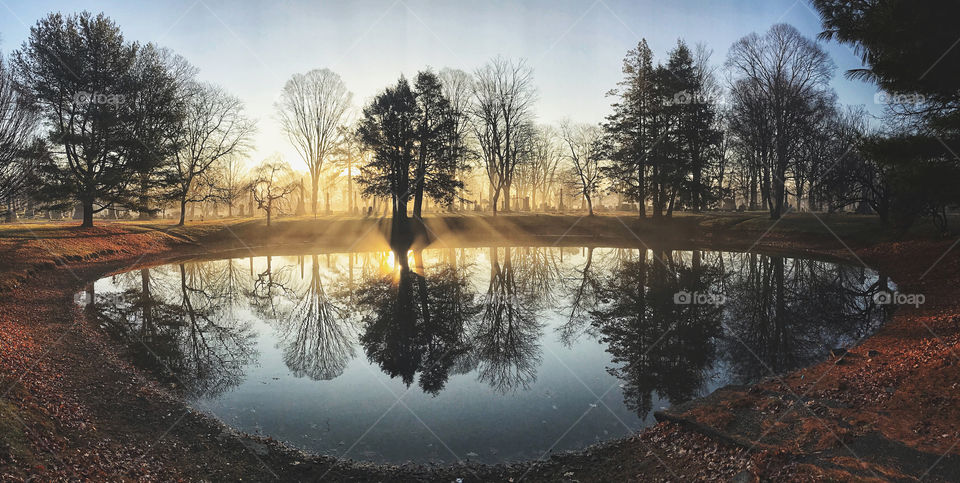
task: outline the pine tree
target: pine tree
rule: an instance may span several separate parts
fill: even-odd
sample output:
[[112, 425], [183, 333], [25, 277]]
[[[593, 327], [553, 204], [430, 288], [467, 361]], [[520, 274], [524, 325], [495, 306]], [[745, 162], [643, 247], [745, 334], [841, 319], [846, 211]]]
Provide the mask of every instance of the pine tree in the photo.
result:
[[610, 165], [605, 167], [606, 175], [615, 180], [625, 196], [639, 204], [639, 217], [645, 217], [646, 213], [648, 156], [654, 142], [651, 112], [654, 104], [653, 95], [653, 54], [644, 38], [636, 48], [629, 51], [623, 62], [624, 79], [619, 83], [619, 90], [613, 90], [610, 94], [619, 98], [613, 105], [613, 113], [608, 116], [604, 125], [606, 156], [610, 161]]

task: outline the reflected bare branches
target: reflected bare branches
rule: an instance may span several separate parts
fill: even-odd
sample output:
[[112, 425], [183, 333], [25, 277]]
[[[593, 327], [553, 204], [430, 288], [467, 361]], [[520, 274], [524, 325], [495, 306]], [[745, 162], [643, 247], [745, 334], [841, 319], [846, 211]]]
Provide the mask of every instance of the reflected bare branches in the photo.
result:
[[595, 247], [584, 248], [586, 260], [581, 267], [571, 267], [562, 285], [565, 292], [565, 303], [561, 312], [565, 319], [557, 329], [561, 342], [569, 348], [582, 334], [595, 332], [590, 321], [590, 311], [598, 305], [601, 298], [601, 270], [607, 267], [605, 263], [594, 264]]
[[321, 274], [320, 263], [317, 255], [312, 255], [311, 260], [311, 269], [310, 276], [305, 288], [297, 291], [297, 297], [291, 309], [279, 323], [279, 337], [283, 342], [283, 360], [295, 376], [300, 377], [306, 376], [315, 380], [330, 380], [342, 374], [347, 365], [356, 355], [354, 344], [354, 328], [350, 319], [346, 317], [342, 308], [327, 294]]
[[[834, 348], [848, 346], [877, 329], [891, 309], [874, 304], [873, 294], [893, 289], [890, 280], [865, 269], [812, 260], [737, 253], [596, 248], [492, 247], [419, 251], [275, 257], [180, 264], [113, 276], [114, 293], [96, 295], [94, 307], [104, 328], [123, 342], [134, 362], [149, 368], [163, 381], [181, 383], [190, 395], [213, 397], [244, 381], [244, 367], [256, 361], [254, 320], [262, 321], [291, 376], [327, 382], [344, 374], [362, 347], [368, 362], [409, 386], [415, 382], [425, 393], [439, 395], [453, 375], [473, 373], [476, 381], [498, 394], [530, 390], [538, 381], [547, 326], [567, 351], [591, 350], [583, 344], [597, 337], [610, 357], [606, 372], [620, 380], [626, 406], [643, 420], [656, 404], [675, 404], [705, 394], [726, 383], [744, 383], [815, 362]], [[720, 294], [721, 301], [706, 303], [678, 300], [679, 294]]]
[[[518, 290], [528, 278], [530, 273], [516, 270], [513, 265], [511, 247], [502, 248], [503, 256], [501, 260], [501, 249], [493, 247], [490, 251], [490, 277], [483, 313], [473, 330], [478, 362], [478, 377], [499, 392], [503, 393], [518, 389], [527, 389], [536, 379], [536, 371], [541, 361], [541, 350], [539, 345], [543, 324], [538, 321], [533, 307], [526, 302], [537, 297], [534, 293]], [[529, 268], [534, 265], [521, 265], [521, 268]]]
[[138, 365], [149, 370], [162, 381], [177, 383], [186, 394], [196, 397], [214, 397], [241, 383], [245, 366], [258, 356], [252, 345], [255, 337], [250, 322], [241, 322], [220, 310], [225, 291], [224, 279], [215, 276], [216, 272], [194, 264], [182, 264], [139, 271], [139, 283], [131, 283], [133, 277], [126, 277], [127, 284], [122, 292], [109, 297], [105, 294], [99, 295], [93, 307], [103, 328], [110, 334], [124, 343], [128, 354]]
[[877, 291], [890, 289], [887, 277], [869, 274], [865, 269], [812, 260], [790, 259], [752, 254], [727, 254], [726, 259], [731, 266], [737, 267], [738, 276], [733, 278], [730, 290], [738, 295], [729, 299], [726, 324], [733, 333], [724, 346], [731, 360], [731, 368], [741, 380], [755, 380], [772, 372], [779, 373], [812, 363], [834, 348], [848, 346], [877, 329], [888, 314], [886, 309], [874, 303], [873, 296]]

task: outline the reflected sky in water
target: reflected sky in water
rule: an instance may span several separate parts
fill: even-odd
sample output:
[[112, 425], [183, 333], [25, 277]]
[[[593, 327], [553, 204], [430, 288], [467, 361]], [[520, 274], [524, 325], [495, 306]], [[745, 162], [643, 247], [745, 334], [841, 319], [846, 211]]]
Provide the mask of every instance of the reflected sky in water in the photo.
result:
[[309, 451], [377, 462], [498, 462], [534, 458], [624, 436], [654, 424], [653, 411], [706, 394], [724, 385], [747, 383], [822, 360], [831, 348], [848, 346], [877, 330], [891, 308], [873, 304], [873, 293], [894, 288], [887, 277], [862, 268], [811, 260], [741, 253], [610, 248], [496, 247], [434, 249], [398, 255], [390, 252], [282, 256], [190, 262], [132, 271], [103, 279], [88, 288], [89, 309], [130, 360], [164, 383], [173, 384], [191, 403], [243, 431], [271, 436]]

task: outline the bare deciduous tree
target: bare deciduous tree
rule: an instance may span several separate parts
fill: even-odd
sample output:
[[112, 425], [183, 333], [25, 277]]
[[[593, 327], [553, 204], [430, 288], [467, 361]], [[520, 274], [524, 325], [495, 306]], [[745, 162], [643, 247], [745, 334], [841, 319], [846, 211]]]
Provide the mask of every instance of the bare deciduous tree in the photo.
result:
[[567, 149], [567, 156], [572, 163], [573, 170], [579, 181], [579, 189], [587, 203], [589, 215], [593, 217], [593, 196], [599, 191], [600, 175], [600, 143], [602, 132], [598, 126], [586, 124], [572, 124], [567, 120], [561, 124], [561, 134]]
[[528, 179], [532, 196], [532, 209], [537, 210], [537, 193], [541, 194], [539, 199], [542, 204], [547, 201], [550, 192], [556, 183], [557, 175], [557, 170], [563, 157], [563, 150], [559, 144], [556, 131], [553, 127], [545, 125], [537, 127], [529, 144], [527, 165]]
[[174, 180], [172, 196], [180, 202], [180, 225], [184, 224], [187, 203], [200, 202], [216, 197], [223, 197], [220, 189], [211, 189], [218, 181], [211, 176], [207, 176], [215, 164], [224, 161], [230, 157], [242, 155], [249, 147], [250, 138], [255, 130], [255, 123], [244, 116], [242, 101], [228, 94], [220, 88], [209, 84], [200, 84], [193, 86], [184, 121], [180, 131], [182, 149], [173, 157], [173, 171]]
[[228, 216], [233, 216], [233, 208], [234, 204], [242, 195], [246, 190], [249, 175], [245, 160], [239, 156], [229, 156], [220, 166], [219, 175], [220, 183], [223, 193], [223, 198], [227, 205], [228, 209]]
[[31, 157], [26, 152], [35, 134], [39, 119], [39, 114], [25, 102], [22, 94], [0, 56], [0, 203], [5, 204], [7, 221], [12, 221], [15, 217], [14, 201], [27, 186], [32, 167]]
[[352, 94], [346, 88], [339, 75], [328, 69], [316, 69], [303, 74], [295, 74], [285, 85], [276, 107], [283, 130], [306, 164], [311, 178], [311, 211], [316, 217], [318, 201], [319, 181], [325, 160], [342, 140], [345, 133], [340, 127], [346, 123], [346, 116], [352, 101]]
[[510, 189], [518, 160], [521, 132], [530, 125], [533, 115], [533, 105], [536, 98], [532, 69], [523, 61], [516, 62], [498, 57], [476, 71], [475, 75], [473, 116], [475, 133], [480, 147], [486, 173], [491, 186], [491, 202], [494, 216], [497, 212], [497, 201], [504, 195], [504, 209], [510, 211]]
[[261, 163], [255, 170], [255, 176], [251, 186], [251, 191], [259, 209], [265, 210], [267, 220], [267, 226], [270, 226], [272, 218], [276, 210], [282, 210], [288, 196], [299, 188], [299, 182], [294, 178], [294, 174], [288, 163], [284, 162], [278, 155], [274, 155]]
[[134, 94], [125, 99], [131, 113], [130, 122], [132, 141], [127, 146], [130, 168], [135, 174], [138, 186], [132, 188], [135, 193], [134, 202], [127, 205], [139, 212], [139, 219], [144, 220], [151, 218], [158, 210], [151, 207], [152, 198], [163, 194], [171, 180], [168, 170], [171, 166], [168, 162], [180, 148], [180, 132], [198, 69], [190, 64], [187, 60], [168, 49], [148, 43], [139, 50], [132, 72], [137, 88]]
[[357, 210], [357, 206], [354, 185], [354, 176], [358, 174], [358, 167], [363, 165], [365, 156], [367, 155], [365, 147], [362, 141], [356, 133], [358, 127], [354, 126], [341, 126], [343, 140], [332, 153], [334, 170], [343, 175], [347, 184], [346, 203], [347, 213], [354, 214]]
[[[439, 73], [444, 97], [449, 101], [450, 114], [452, 118], [451, 139], [446, 148], [451, 151], [448, 156], [453, 159], [457, 167], [456, 179], [463, 183], [466, 172], [470, 169], [469, 160], [468, 137], [470, 129], [469, 115], [472, 101], [473, 79], [467, 72], [459, 69], [444, 68]], [[464, 210], [464, 196], [460, 195], [460, 209]]]
[[[731, 47], [727, 63], [735, 78], [733, 89], [735, 103], [751, 107], [750, 111], [762, 113], [753, 118], [764, 124], [758, 132], [773, 133], [765, 138], [769, 140], [769, 165], [764, 167], [764, 184], [771, 183], [770, 214], [773, 219], [779, 218], [785, 211], [787, 169], [797, 150], [796, 140], [811, 117], [816, 115], [816, 103], [827, 94], [834, 65], [829, 56], [818, 44], [804, 36], [792, 26], [778, 23], [763, 35], [753, 33], [742, 38]], [[757, 146], [758, 150], [766, 152], [767, 146]]]

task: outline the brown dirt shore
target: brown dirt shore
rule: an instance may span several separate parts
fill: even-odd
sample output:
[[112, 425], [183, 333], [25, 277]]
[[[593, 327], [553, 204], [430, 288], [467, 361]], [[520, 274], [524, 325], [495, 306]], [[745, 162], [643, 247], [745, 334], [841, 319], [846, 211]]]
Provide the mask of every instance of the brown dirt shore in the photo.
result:
[[334, 249], [383, 247], [383, 223], [357, 219], [296, 220], [264, 230], [261, 223], [207, 223], [185, 228], [121, 223], [85, 230], [58, 224], [0, 230], [0, 422], [0, 481], [54, 480], [367, 481], [539, 481], [818, 480], [960, 480], [960, 365], [957, 356], [960, 343], [960, 247], [950, 250], [954, 241], [917, 238], [899, 243], [846, 235], [842, 220], [830, 226], [841, 238], [789, 221], [776, 230], [746, 216], [688, 217], [658, 227], [614, 217], [581, 218], [572, 216], [450, 217], [428, 219], [428, 231], [443, 243], [490, 244], [506, 238], [550, 243], [644, 246], [648, 243], [797, 253], [862, 263], [890, 275], [903, 293], [924, 293], [923, 306], [902, 308], [880, 332], [841, 357], [746, 388], [724, 388], [705, 398], [658, 415], [662, 423], [634, 437], [539, 461], [497, 466], [391, 466], [364, 464], [305, 454], [268, 439], [239, 434], [184, 404], [170, 387], [161, 386], [125, 363], [72, 299], [86, 283], [118, 270], [185, 257], [210, 257], [302, 249], [305, 243]]

